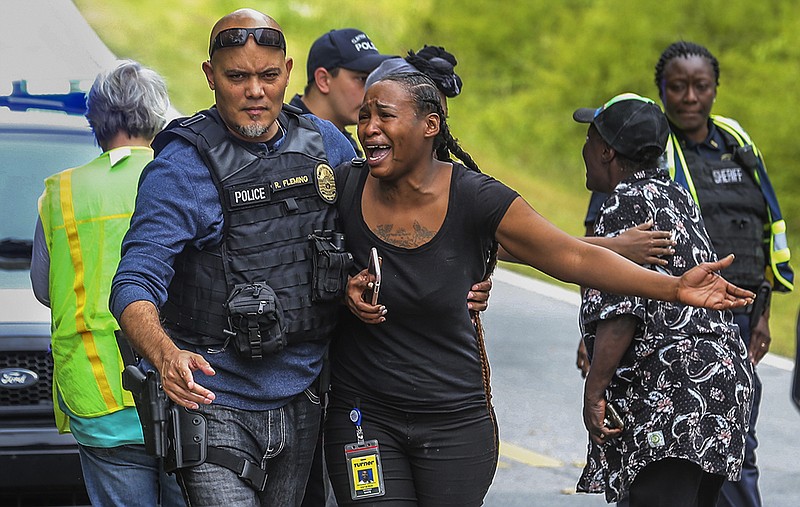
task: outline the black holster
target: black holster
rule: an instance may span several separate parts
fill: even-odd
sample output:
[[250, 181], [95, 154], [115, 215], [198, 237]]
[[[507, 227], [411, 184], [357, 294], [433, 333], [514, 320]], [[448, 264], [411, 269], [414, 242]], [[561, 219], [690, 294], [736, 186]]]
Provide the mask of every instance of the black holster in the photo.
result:
[[772, 288], [769, 282], [763, 281], [757, 290], [755, 300], [749, 309], [750, 318], [749, 320], [751, 332], [759, 322], [762, 317], [765, 310], [769, 307], [771, 296]]
[[124, 368], [122, 375], [122, 387], [132, 393], [143, 432], [145, 449], [150, 455], [160, 458], [165, 458], [168, 452], [167, 435], [166, 429], [171, 402], [163, 390], [160, 383], [160, 377], [157, 371], [150, 369], [145, 372], [138, 366], [130, 364]]
[[224, 467], [235, 472], [241, 480], [257, 491], [262, 491], [266, 488], [267, 474], [259, 465], [224, 448], [208, 446], [206, 417], [202, 414], [185, 408], [173, 403], [163, 390], [158, 372], [151, 368], [144, 371], [140, 368], [141, 363], [122, 332], [118, 331], [116, 335], [121, 354], [126, 365], [122, 375], [123, 388], [132, 393], [143, 432], [146, 452], [162, 461], [166, 472], [173, 473], [178, 469], [197, 466], [206, 462]]
[[119, 329], [115, 334], [119, 351], [125, 366], [122, 373], [122, 387], [131, 392], [142, 428], [146, 452], [155, 457], [164, 458], [167, 452], [166, 429], [169, 409], [171, 402], [161, 386], [160, 376], [156, 370], [152, 368], [143, 369], [141, 359], [133, 348], [123, 332]]
[[174, 403], [170, 403], [169, 420], [167, 425], [166, 438], [168, 445], [168, 450], [166, 454], [164, 463], [165, 471], [172, 472], [178, 469], [196, 466], [205, 462], [207, 458], [207, 421], [203, 415], [180, 406]]

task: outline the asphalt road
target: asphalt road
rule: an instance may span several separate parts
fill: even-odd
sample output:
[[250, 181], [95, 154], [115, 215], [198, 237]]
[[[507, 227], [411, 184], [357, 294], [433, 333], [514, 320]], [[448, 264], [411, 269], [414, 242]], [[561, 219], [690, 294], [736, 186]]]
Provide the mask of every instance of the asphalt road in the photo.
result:
[[[581, 418], [582, 380], [574, 364], [578, 336], [578, 294], [500, 269], [495, 276], [489, 309], [484, 318], [492, 376], [493, 399], [500, 429], [501, 448], [500, 465], [485, 503], [488, 507], [573, 506], [607, 506], [602, 495], [575, 494], [574, 487], [585, 460], [587, 437]], [[757, 455], [761, 470], [761, 489], [764, 505], [770, 507], [797, 507], [800, 503], [800, 489], [797, 485], [800, 443], [795, 435], [800, 423], [800, 415], [791, 403], [789, 394], [792, 362], [769, 354], [758, 368], [764, 387], [760, 418], [757, 427], [760, 444]]]

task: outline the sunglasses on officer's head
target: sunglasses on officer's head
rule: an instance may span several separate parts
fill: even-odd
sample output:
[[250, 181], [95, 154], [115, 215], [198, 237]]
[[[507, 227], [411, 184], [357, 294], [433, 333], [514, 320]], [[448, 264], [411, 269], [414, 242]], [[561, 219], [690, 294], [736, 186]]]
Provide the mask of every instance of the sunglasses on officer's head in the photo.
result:
[[263, 28], [231, 28], [219, 32], [213, 41], [209, 51], [210, 58], [216, 50], [220, 48], [245, 45], [251, 33], [256, 43], [263, 46], [267, 46], [276, 47], [286, 51], [286, 42], [282, 32], [273, 28], [261, 27]]

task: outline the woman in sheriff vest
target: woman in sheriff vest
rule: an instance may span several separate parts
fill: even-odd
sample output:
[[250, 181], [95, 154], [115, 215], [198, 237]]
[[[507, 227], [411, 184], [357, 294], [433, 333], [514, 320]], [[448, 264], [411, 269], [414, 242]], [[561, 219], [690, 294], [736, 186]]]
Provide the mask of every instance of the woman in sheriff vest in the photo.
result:
[[87, 164], [54, 174], [45, 180], [45, 189], [39, 201], [39, 216], [34, 240], [31, 279], [36, 298], [51, 309], [54, 374], [53, 385], [56, 419], [60, 432], [71, 431], [79, 445], [82, 470], [91, 504], [124, 506], [155, 505], [172, 506], [185, 505], [175, 479], [164, 474], [157, 459], [146, 453], [140, 424], [130, 392], [123, 390], [121, 383], [122, 362], [115, 337], [118, 325], [108, 308], [111, 281], [119, 262], [121, 241], [128, 229], [141, 171], [154, 157], [149, 143], [165, 124], [169, 103], [165, 82], [158, 74], [129, 59], [97, 77], [88, 95], [86, 116], [103, 154]]
[[[793, 288], [793, 273], [788, 264], [789, 254], [785, 233], [785, 226], [774, 191], [767, 175], [761, 154], [737, 121], [710, 113], [716, 97], [720, 73], [718, 60], [705, 47], [691, 42], [680, 41], [672, 44], [662, 53], [655, 70], [655, 81], [672, 130], [667, 149], [668, 163], [672, 177], [688, 189], [699, 206], [707, 229], [719, 256], [735, 253], [736, 262], [722, 274], [733, 283], [759, 293], [761, 304], [733, 311], [752, 362], [756, 365], [768, 351], [770, 342], [769, 317], [769, 294], [772, 290], [788, 292]], [[754, 379], [755, 392], [741, 481], [723, 484], [719, 506], [761, 506], [755, 457], [756, 440], [755, 429], [760, 401], [761, 383], [756, 372]]]

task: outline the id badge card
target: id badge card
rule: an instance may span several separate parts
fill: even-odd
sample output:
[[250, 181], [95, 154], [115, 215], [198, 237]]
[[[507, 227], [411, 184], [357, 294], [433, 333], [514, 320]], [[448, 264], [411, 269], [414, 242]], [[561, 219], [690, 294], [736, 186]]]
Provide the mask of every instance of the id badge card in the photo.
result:
[[345, 454], [349, 479], [351, 499], [356, 500], [384, 495], [385, 493], [379, 447], [377, 440], [369, 440], [345, 445]]

